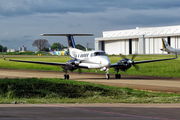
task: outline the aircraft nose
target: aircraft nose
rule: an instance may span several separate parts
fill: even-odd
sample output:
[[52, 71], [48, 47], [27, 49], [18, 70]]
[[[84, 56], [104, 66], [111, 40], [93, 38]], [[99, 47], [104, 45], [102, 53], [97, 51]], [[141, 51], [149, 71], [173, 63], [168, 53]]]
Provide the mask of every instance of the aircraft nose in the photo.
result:
[[112, 64], [111, 63], [109, 59], [105, 59], [103, 63], [105, 63], [103, 64], [108, 67]]

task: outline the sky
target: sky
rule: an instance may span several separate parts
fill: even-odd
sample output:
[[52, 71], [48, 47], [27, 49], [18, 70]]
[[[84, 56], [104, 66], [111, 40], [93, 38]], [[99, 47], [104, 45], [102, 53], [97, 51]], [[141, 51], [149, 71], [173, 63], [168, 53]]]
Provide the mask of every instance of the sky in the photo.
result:
[[44, 39], [48, 40], [49, 44], [51, 45], [57, 41], [67, 47], [67, 37], [40, 36], [40, 34], [45, 33], [60, 33], [64, 34], [81, 33], [91, 33], [95, 36], [87, 37], [74, 37], [76, 44], [80, 44], [84, 46], [88, 45], [89, 48], [94, 48], [94, 41], [96, 37], [101, 37], [103, 31], [108, 31], [130, 29], [134, 29], [137, 27], [152, 27], [169, 26], [180, 25], [180, 0], [0, 0], [0, 44], [7, 47], [9, 49], [14, 49], [18, 50], [19, 47], [23, 45], [29, 50], [35, 51], [38, 50], [37, 47], [32, 46], [33, 41], [39, 39]]

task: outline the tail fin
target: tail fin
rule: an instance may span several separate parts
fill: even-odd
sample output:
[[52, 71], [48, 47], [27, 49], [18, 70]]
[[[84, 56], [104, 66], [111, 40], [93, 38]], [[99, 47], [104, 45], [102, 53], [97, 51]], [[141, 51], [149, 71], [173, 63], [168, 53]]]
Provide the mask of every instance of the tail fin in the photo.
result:
[[70, 48], [77, 48], [75, 46], [75, 42], [73, 36], [73, 34], [69, 34], [68, 36], [67, 34], [68, 44]]
[[173, 48], [168, 44], [164, 38], [162, 38], [162, 41], [163, 49], [160, 50], [164, 51], [169, 52], [169, 51], [175, 49]]
[[163, 37], [162, 39], [163, 49], [167, 49], [165, 48], [170, 47], [169, 45]]
[[73, 36], [93, 36], [93, 34], [41, 34], [41, 36], [66, 36], [68, 41], [69, 51], [70, 49], [70, 55], [73, 57], [75, 57], [77, 53], [78, 52], [82, 51], [77, 49], [76, 50], [75, 43]]

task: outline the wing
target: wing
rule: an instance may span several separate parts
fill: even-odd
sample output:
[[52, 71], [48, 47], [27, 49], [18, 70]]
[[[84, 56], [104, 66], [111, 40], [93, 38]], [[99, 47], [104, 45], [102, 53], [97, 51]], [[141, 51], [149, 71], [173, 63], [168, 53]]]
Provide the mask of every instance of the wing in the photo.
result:
[[[4, 55], [3, 54], [3, 59], [7, 61], [21, 62], [27, 63], [40, 64], [45, 65], [58, 66], [64, 68], [62, 69], [67, 69], [67, 68], [69, 64], [65, 63], [59, 63], [51, 62], [47, 62], [33, 61], [29, 61], [19, 60], [5, 59]], [[75, 69], [80, 68], [84, 69], [88, 69], [88, 67], [86, 66], [81, 66], [83, 65], [79, 66], [76, 66]]]
[[5, 59], [5, 58], [3, 55], [4, 60], [9, 61], [19, 62], [30, 63], [38, 64], [49, 65], [56, 66], [65, 67], [66, 65], [66, 63], [59, 63], [49, 62], [45, 62], [33, 61], [29, 61], [19, 60]]
[[151, 60], [139, 61], [134, 61], [133, 64], [138, 64], [151, 62], [163, 61], [168, 60], [176, 59], [177, 58], [177, 54], [175, 58], [162, 59]]
[[[122, 62], [121, 61], [114, 64], [111, 64], [110, 68], [111, 67], [112, 67], [120, 69], [127, 69], [131, 67], [131, 65], [139, 64], [144, 63], [155, 62], [159, 61], [163, 61], [168, 60], [177, 59], [177, 52], [174, 54], [176, 55], [175, 58], [159, 59], [153, 60], [137, 61], [132, 61], [129, 59], [131, 61], [125, 61], [128, 63], [125, 64]], [[130, 65], [130, 67], [127, 66]], [[126, 60], [128, 59], [123, 59]]]

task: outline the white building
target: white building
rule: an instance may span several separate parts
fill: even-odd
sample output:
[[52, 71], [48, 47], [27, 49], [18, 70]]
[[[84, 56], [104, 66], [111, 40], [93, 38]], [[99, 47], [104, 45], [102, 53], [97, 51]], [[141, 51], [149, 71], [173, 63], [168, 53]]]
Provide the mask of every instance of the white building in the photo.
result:
[[7, 52], [16, 52], [16, 50], [14, 49], [8, 49]]
[[19, 47], [19, 52], [22, 52], [27, 51], [27, 47], [26, 46], [25, 48], [23, 44], [22, 47]]
[[180, 48], [180, 25], [178, 26], [171, 26], [159, 27], [139, 28], [127, 30], [109, 31], [105, 31], [103, 32], [103, 36], [100, 38], [95, 38], [95, 50], [103, 50], [108, 54], [110, 55], [113, 54], [117, 55], [122, 54], [126, 55], [131, 54], [137, 53], [138, 54], [168, 54], [165, 52], [163, 52], [159, 49], [162, 49], [162, 43], [161, 38], [165, 38], [170, 45], [172, 47], [176, 48]]

